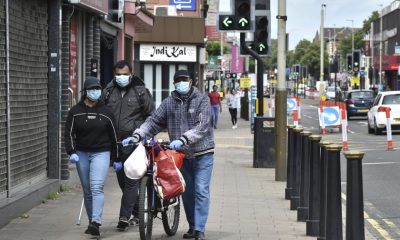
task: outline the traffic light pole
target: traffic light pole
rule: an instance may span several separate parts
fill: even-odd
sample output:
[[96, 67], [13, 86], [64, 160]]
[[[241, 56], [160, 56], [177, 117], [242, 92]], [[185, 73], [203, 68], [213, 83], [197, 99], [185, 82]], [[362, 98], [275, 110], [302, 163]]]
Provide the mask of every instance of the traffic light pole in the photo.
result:
[[253, 56], [257, 61], [257, 93], [258, 109], [257, 116], [263, 116], [264, 109], [263, 102], [263, 82], [264, 64], [263, 59], [253, 50], [249, 48], [248, 47], [245, 42], [245, 33], [241, 31], [240, 36], [240, 40], [241, 46], [244, 50], [245, 52], [249, 53], [249, 55]]

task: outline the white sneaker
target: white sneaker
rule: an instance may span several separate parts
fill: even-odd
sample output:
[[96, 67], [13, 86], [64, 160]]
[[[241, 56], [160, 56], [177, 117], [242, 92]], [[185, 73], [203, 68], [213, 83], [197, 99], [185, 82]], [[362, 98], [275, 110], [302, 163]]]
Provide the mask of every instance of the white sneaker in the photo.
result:
[[231, 128], [236, 129], [237, 128], [237, 124], [236, 124]]
[[235, 129], [235, 125], [234, 126], [233, 124], [232, 129]]

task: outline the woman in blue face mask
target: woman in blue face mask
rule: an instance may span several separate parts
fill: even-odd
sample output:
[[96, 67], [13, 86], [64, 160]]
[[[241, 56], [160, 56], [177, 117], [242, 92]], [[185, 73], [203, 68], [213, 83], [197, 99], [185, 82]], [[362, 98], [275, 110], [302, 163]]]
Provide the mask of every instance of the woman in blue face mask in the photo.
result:
[[104, 201], [104, 193], [103, 191], [108, 170], [110, 164], [110, 160], [118, 158], [118, 154], [117, 137], [115, 129], [115, 120], [113, 115], [106, 106], [99, 101], [101, 94], [101, 88], [100, 81], [94, 77], [88, 77], [84, 83], [83, 93], [80, 102], [70, 109], [66, 122], [64, 135], [65, 139], [65, 149], [69, 156], [69, 161], [76, 164], [77, 170], [81, 183], [83, 191], [85, 207], [89, 221], [89, 225], [85, 233], [100, 236], [100, 226], [102, 222], [102, 216]]

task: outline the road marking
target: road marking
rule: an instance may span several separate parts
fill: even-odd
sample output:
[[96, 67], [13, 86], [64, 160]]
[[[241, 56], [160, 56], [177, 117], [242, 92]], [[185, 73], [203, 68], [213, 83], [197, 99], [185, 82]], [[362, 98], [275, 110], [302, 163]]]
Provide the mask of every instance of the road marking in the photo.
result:
[[378, 162], [376, 163], [364, 163], [361, 165], [377, 165], [392, 164], [398, 164], [398, 162]]
[[216, 144], [216, 147], [221, 148], [234, 148], [249, 149], [253, 149], [253, 146], [236, 145], [231, 144]]
[[[385, 229], [374, 219], [370, 218], [370, 217], [367, 212], [364, 211], [364, 218], [385, 240], [393, 239]], [[346, 201], [347, 197], [345, 193], [341, 193], [341, 198]]]

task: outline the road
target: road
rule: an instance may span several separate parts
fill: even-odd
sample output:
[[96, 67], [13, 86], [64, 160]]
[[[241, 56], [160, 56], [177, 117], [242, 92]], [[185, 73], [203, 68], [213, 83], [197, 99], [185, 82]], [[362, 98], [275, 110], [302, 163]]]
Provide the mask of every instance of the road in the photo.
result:
[[[394, 132], [393, 137], [394, 151], [387, 151], [386, 142], [386, 134], [377, 136], [376, 135], [368, 134], [366, 117], [357, 117], [348, 121], [349, 125], [348, 140], [349, 150], [353, 150], [365, 152], [362, 166], [363, 170], [364, 200], [364, 207], [366, 223], [366, 228], [378, 239], [400, 239], [400, 172], [400, 161], [399, 157], [400, 143], [400, 132]], [[317, 106], [308, 104], [302, 104], [302, 124], [305, 129], [319, 135], [318, 120], [318, 110]], [[333, 129], [323, 136], [323, 140], [330, 140], [336, 143], [342, 144], [341, 132], [337, 129]], [[341, 173], [343, 198], [345, 198], [346, 188], [346, 160], [343, 154], [341, 154]]]

